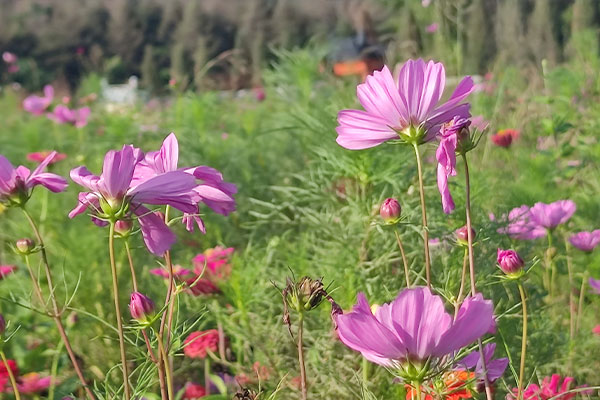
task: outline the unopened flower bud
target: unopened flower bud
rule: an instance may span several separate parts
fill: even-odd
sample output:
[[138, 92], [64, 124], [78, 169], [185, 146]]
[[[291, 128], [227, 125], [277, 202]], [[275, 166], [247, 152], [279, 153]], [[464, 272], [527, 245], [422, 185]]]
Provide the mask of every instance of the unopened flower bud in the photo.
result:
[[525, 264], [523, 260], [516, 251], [512, 250], [507, 250], [497, 249], [497, 262], [501, 270], [506, 274], [514, 277], [519, 276], [522, 272]]
[[386, 224], [392, 224], [396, 223], [399, 219], [401, 214], [401, 207], [398, 201], [394, 198], [387, 198], [380, 207], [380, 215]]
[[130, 234], [132, 229], [133, 225], [132, 221], [127, 219], [128, 220], [119, 220], [115, 222], [115, 232], [121, 236], [125, 237], [126, 236]]
[[[464, 246], [468, 245], [468, 229], [466, 225], [456, 230], [455, 229], [455, 234], [457, 241], [459, 244]], [[471, 227], [471, 237], [474, 242], [476, 235], [476, 234], [475, 230]]]
[[31, 239], [27, 238], [23, 238], [18, 240], [17, 240], [15, 245], [18, 252], [19, 253], [23, 255], [27, 255], [33, 252], [35, 248], [35, 244], [34, 243]]
[[300, 305], [304, 307], [307, 311], [316, 307], [321, 303], [323, 296], [324, 292], [324, 288], [321, 280], [319, 278], [315, 280], [309, 277], [303, 277], [298, 285], [298, 290]]
[[132, 318], [140, 322], [147, 322], [152, 319], [154, 312], [154, 304], [152, 300], [146, 296], [138, 292], [133, 292], [131, 296], [129, 307]]
[[3, 335], [6, 329], [6, 323], [5, 319], [1, 313], [0, 316], [0, 336]]

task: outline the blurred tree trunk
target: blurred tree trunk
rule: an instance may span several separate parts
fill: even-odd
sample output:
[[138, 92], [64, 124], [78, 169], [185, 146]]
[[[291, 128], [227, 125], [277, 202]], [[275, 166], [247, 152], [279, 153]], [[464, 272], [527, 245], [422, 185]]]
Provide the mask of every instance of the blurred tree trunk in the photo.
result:
[[554, 34], [559, 28], [552, 24], [553, 20], [552, 15], [553, 15], [551, 2], [547, 0], [536, 0], [533, 12], [529, 20], [527, 36], [527, 42], [530, 47], [530, 51], [535, 59], [537, 67], [541, 65], [542, 60], [546, 59], [551, 64], [556, 64], [559, 59], [559, 48]]
[[154, 94], [160, 86], [160, 80], [154, 53], [154, 49], [152, 45], [146, 45], [144, 49], [144, 53], [141, 68], [141, 80], [142, 86]]
[[597, 24], [596, 16], [598, 0], [575, 0], [572, 10], [571, 31], [573, 34], [588, 29], [595, 27]]
[[493, 59], [495, 51], [495, 44], [493, 36], [494, 30], [494, 16], [492, 7], [487, 0], [474, 0], [468, 9], [465, 21], [466, 26], [465, 31], [466, 42], [465, 51], [465, 59], [464, 64], [466, 73], [481, 73], [486, 71], [489, 63]]
[[522, 9], [521, 10], [522, 0], [504, 0], [497, 3], [495, 34], [497, 47], [497, 57], [500, 62], [510, 62], [522, 65], [527, 62], [528, 58], [527, 46], [524, 45], [525, 41], [525, 26]]

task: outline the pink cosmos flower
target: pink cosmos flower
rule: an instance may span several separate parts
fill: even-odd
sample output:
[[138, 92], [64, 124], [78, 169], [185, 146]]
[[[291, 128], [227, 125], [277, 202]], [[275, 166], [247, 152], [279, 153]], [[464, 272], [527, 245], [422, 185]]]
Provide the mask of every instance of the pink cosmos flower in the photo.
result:
[[49, 388], [52, 380], [50, 376], [44, 377], [41, 376], [37, 373], [33, 372], [22, 375], [19, 379], [19, 383], [17, 385], [18, 390], [22, 394], [32, 394], [41, 392]]
[[2, 53], [2, 58], [5, 63], [9, 64], [13, 64], [17, 62], [18, 61], [18, 57], [13, 53], [6, 51]]
[[434, 22], [426, 27], [426, 32], [429, 33], [434, 33], [438, 31], [439, 29], [439, 24], [436, 22]]
[[54, 95], [54, 88], [50, 85], [46, 85], [43, 90], [45, 96], [41, 97], [36, 95], [31, 95], [25, 98], [22, 103], [24, 110], [31, 113], [35, 115], [42, 115], [45, 110], [49, 107], [53, 99]]
[[557, 226], [569, 220], [576, 210], [576, 204], [570, 200], [560, 200], [549, 204], [538, 202], [529, 211], [531, 221], [539, 226], [549, 229], [553, 229]]
[[27, 160], [39, 163], [43, 162], [51, 153], [55, 153], [54, 154], [53, 158], [49, 161], [48, 165], [51, 165], [60, 161], [66, 159], [67, 155], [63, 153], [60, 153], [48, 151], [41, 151], [37, 152], [30, 153], [26, 155]]
[[39, 164], [33, 172], [23, 166], [14, 167], [4, 156], [0, 155], [0, 203], [6, 203], [16, 205], [24, 205], [30, 197], [33, 189], [37, 186], [40, 185], [55, 193], [64, 191], [67, 185], [67, 183], [65, 179], [55, 174], [43, 171], [55, 156], [56, 152], [52, 152]]
[[91, 111], [89, 107], [84, 107], [77, 109], [70, 109], [66, 106], [62, 104], [58, 104], [54, 109], [52, 113], [48, 113], [47, 116], [50, 119], [60, 124], [69, 124], [73, 125], [78, 128], [81, 128], [87, 125], [89, 116]]
[[483, 131], [487, 129], [489, 125], [489, 121], [485, 120], [483, 116], [482, 115], [478, 115], [471, 118], [471, 127], [476, 129], [479, 131]]
[[217, 329], [213, 329], [205, 331], [196, 331], [191, 333], [184, 341], [184, 354], [191, 358], [197, 358], [204, 359], [207, 355], [207, 351], [216, 352], [218, 351], [219, 335]]
[[592, 330], [592, 331], [595, 335], [600, 336], [600, 325], [596, 325]]
[[218, 246], [208, 250], [195, 256], [192, 260], [194, 264], [194, 273], [199, 274], [204, 273], [204, 276], [218, 279], [222, 279], [229, 275], [231, 268], [229, 264], [231, 255], [234, 251], [234, 248], [225, 248]]
[[149, 152], [136, 166], [134, 177], [134, 183], [141, 183], [156, 176], [168, 172], [179, 171], [199, 180], [190, 192], [196, 207], [192, 212], [185, 212], [182, 222], [186, 225], [188, 231], [194, 231], [194, 222], [201, 231], [205, 233], [204, 223], [199, 214], [198, 203], [203, 203], [219, 214], [226, 215], [235, 210], [235, 202], [233, 195], [238, 191], [235, 185], [224, 181], [220, 172], [207, 166], [200, 166], [188, 168], [177, 168], [179, 154], [177, 137], [171, 132], [164, 141], [159, 151]]
[[441, 138], [439, 146], [436, 152], [436, 158], [438, 162], [437, 173], [437, 179], [438, 187], [442, 200], [443, 211], [448, 214], [452, 212], [455, 207], [448, 185], [448, 176], [456, 176], [456, 150], [460, 135], [463, 129], [468, 129], [470, 122], [468, 119], [455, 117], [451, 121], [442, 125], [441, 130]]
[[600, 242], [600, 230], [595, 230], [591, 232], [580, 232], [570, 236], [569, 241], [573, 246], [583, 251], [587, 252], [591, 252]]
[[[192, 273], [190, 270], [184, 268], [179, 265], [175, 265], [174, 267], [173, 265], [173, 273], [176, 278], [181, 278]], [[156, 268], [158, 269], [151, 269], [149, 272], [154, 275], [159, 276], [166, 279], [169, 279], [169, 273], [170, 272], [165, 269], [161, 268]]]
[[600, 280], [592, 279], [594, 278], [589, 278], [589, 284], [592, 289], [596, 294], [600, 294]]
[[364, 149], [376, 146], [389, 140], [404, 137], [419, 143], [427, 142], [436, 137], [442, 124], [457, 116], [468, 118], [470, 104], [460, 104], [473, 91], [473, 80], [469, 77], [463, 78], [447, 102], [439, 105], [445, 86], [445, 70], [443, 64], [430, 61], [426, 63], [420, 59], [407, 61], [400, 70], [398, 82], [395, 82], [387, 66], [367, 77], [365, 83], [358, 85], [357, 90], [358, 99], [365, 110], [343, 110], [338, 113], [337, 143], [343, 147], [353, 150]]
[[[487, 368], [487, 377], [491, 384], [492, 383], [501, 377], [506, 369], [509, 361], [508, 358], [492, 359], [496, 348], [496, 343], [491, 343], [484, 346], [483, 351], [485, 359], [485, 363]], [[458, 362], [458, 366], [468, 370], [475, 369], [476, 375], [480, 381], [483, 381], [483, 375], [484, 371], [480, 351], [474, 351], [462, 359]]]
[[16, 271], [17, 269], [18, 268], [14, 265], [0, 265], [0, 280], [3, 279], [9, 275], [10, 275]]
[[124, 145], [121, 151], [109, 151], [105, 156], [102, 174], [98, 176], [94, 175], [83, 166], [75, 168], [70, 172], [71, 180], [90, 191], [79, 193], [79, 204], [68, 214], [71, 219], [89, 209], [95, 222], [101, 226], [106, 225], [107, 221], [117, 219], [130, 219], [131, 213], [135, 214], [140, 225], [143, 238], [148, 249], [155, 255], [161, 255], [172, 246], [175, 241], [175, 236], [160, 216], [146, 208], [143, 204], [160, 205], [169, 205], [184, 212], [193, 212], [197, 211], [197, 205], [190, 192], [196, 185], [194, 177], [182, 171], [175, 171], [158, 174], [141, 182], [134, 177], [134, 172], [137, 164], [143, 157], [141, 151], [130, 145]]
[[11, 74], [17, 73], [20, 69], [20, 68], [18, 64], [9, 64], [7, 70], [8, 73]]
[[[523, 400], [547, 400], [551, 399], [558, 400], [569, 400], [576, 397], [578, 393], [566, 393], [570, 390], [574, 389], [573, 385], [574, 383], [574, 378], [570, 377], [565, 377], [559, 388], [559, 385], [561, 381], [561, 376], [557, 374], [554, 374], [550, 377], [545, 377], [542, 382], [541, 387], [534, 383], [532, 383], [527, 387], [523, 393]], [[506, 397], [507, 400], [512, 400], [516, 399], [518, 393], [517, 389], [513, 389], [513, 393], [509, 393]]]
[[401, 291], [395, 301], [383, 305], [373, 314], [364, 294], [359, 293], [357, 303], [349, 314], [337, 315], [338, 335], [344, 344], [354, 350], [359, 352], [370, 361], [388, 367], [395, 367], [408, 361], [422, 361], [432, 358], [441, 358], [470, 344], [491, 330], [494, 325], [492, 301], [484, 300], [481, 294], [466, 299], [462, 304], [456, 319], [446, 312], [442, 298], [432, 294], [428, 288], [418, 287]]
[[198, 399], [206, 396], [206, 389], [201, 384], [191, 383], [193, 382], [188, 382], [185, 386], [185, 391], [182, 398], [186, 400], [189, 400]]
[[546, 236], [547, 232], [545, 228], [532, 220], [529, 206], [524, 205], [519, 207], [518, 207], [511, 210], [508, 215], [508, 226], [498, 229], [498, 233], [507, 233], [512, 239], [531, 240]]

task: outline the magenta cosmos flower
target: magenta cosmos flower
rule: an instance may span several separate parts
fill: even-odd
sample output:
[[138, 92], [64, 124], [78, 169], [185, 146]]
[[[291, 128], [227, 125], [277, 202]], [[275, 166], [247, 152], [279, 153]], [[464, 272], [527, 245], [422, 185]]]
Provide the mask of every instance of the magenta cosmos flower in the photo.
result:
[[11, 205], [24, 205], [30, 197], [33, 189], [37, 186], [40, 185], [55, 193], [64, 191], [67, 186], [67, 181], [63, 178], [53, 173], [43, 172], [44, 170], [55, 156], [57, 152], [52, 152], [41, 162], [33, 172], [23, 166], [14, 167], [4, 156], [0, 155], [0, 203]]
[[574, 202], [570, 200], [560, 200], [549, 204], [538, 202], [530, 209], [530, 218], [532, 222], [547, 229], [553, 229], [557, 226], [569, 220], [576, 210], [576, 206]]
[[[487, 377], [491, 384], [492, 383], [501, 377], [506, 369], [509, 361], [508, 358], [492, 359], [496, 348], [496, 343], [491, 343], [484, 346], [483, 351], [485, 359], [485, 363], [487, 368]], [[475, 370], [478, 380], [483, 380], [484, 370], [480, 351], [474, 351], [458, 362], [458, 367], [470, 370]]]
[[600, 242], [600, 230], [595, 230], [591, 232], [580, 232], [573, 235], [569, 238], [569, 242], [575, 247], [583, 251], [587, 252], [591, 252]]
[[50, 85], [46, 85], [43, 90], [44, 96], [31, 95], [25, 98], [22, 103], [24, 110], [31, 113], [35, 115], [42, 115], [52, 102], [54, 95], [54, 88]]
[[184, 213], [183, 221], [188, 231], [193, 231], [195, 222], [201, 231], [205, 233], [204, 223], [200, 216], [198, 207], [199, 203], [203, 203], [219, 214], [226, 215], [235, 210], [235, 202], [233, 195], [238, 191], [235, 185], [224, 181], [220, 172], [210, 167], [202, 166], [187, 168], [178, 168], [179, 149], [176, 136], [172, 132], [164, 140], [160, 150], [147, 153], [144, 159], [136, 165], [135, 173], [133, 179], [134, 183], [140, 183], [166, 172], [178, 171], [188, 174], [190, 178], [198, 180], [190, 193], [196, 206], [193, 211]]
[[130, 145], [126, 145], [119, 151], [108, 151], [105, 157], [102, 174], [98, 176], [94, 175], [83, 166], [73, 169], [70, 174], [73, 181], [88, 190], [79, 194], [79, 203], [69, 214], [70, 219], [89, 209], [94, 221], [100, 226], [105, 225], [110, 221], [115, 222], [121, 219], [130, 219], [132, 214], [136, 215], [141, 228], [142, 235], [148, 249], [155, 255], [162, 255], [175, 241], [175, 236], [167, 226], [161, 217], [147, 208], [143, 204], [158, 205], [169, 205], [184, 212], [195, 212], [197, 205], [190, 193], [196, 185], [194, 177], [182, 171], [166, 172], [137, 183], [134, 182], [134, 171], [138, 163], [143, 157], [141, 151]]
[[89, 116], [91, 111], [89, 107], [84, 107], [77, 109], [70, 109], [66, 106], [61, 104], [55, 107], [52, 113], [48, 113], [47, 116], [50, 119], [60, 124], [70, 124], [78, 128], [81, 128], [87, 125]]
[[594, 278], [589, 278], [589, 284], [592, 289], [596, 294], [600, 294], [600, 280], [592, 279]]
[[447, 102], [439, 105], [445, 86], [445, 70], [443, 64], [430, 61], [426, 63], [420, 59], [407, 61], [400, 70], [398, 82], [395, 82], [390, 71], [386, 66], [380, 71], [376, 71], [357, 87], [358, 99], [365, 110], [343, 110], [338, 113], [337, 143], [348, 149], [355, 150], [373, 147], [389, 140], [402, 138], [413, 143], [422, 143], [432, 140], [438, 133], [442, 124], [449, 121], [456, 116], [468, 119], [470, 104], [460, 104], [473, 91], [473, 80], [469, 77], [463, 78]]
[[512, 239], [531, 240], [546, 236], [547, 232], [545, 228], [534, 221], [532, 219], [529, 206], [524, 205], [513, 209], [508, 213], [508, 226], [498, 229], [498, 233], [507, 233]]
[[[575, 381], [573, 377], [565, 377], [563, 380], [559, 374], [554, 374], [550, 377], [545, 377], [540, 385], [533, 383], [529, 384], [523, 393], [523, 400], [547, 400], [551, 399], [558, 400], [569, 400], [575, 398], [578, 394], [569, 391], [577, 388], [574, 385]], [[506, 397], [507, 400], [517, 399], [518, 391], [517, 389], [513, 389], [513, 393], [509, 393]]]
[[455, 320], [446, 311], [441, 297], [432, 294], [428, 288], [419, 287], [401, 291], [394, 301], [383, 305], [373, 314], [364, 294], [359, 293], [357, 303], [350, 313], [337, 316], [338, 333], [341, 340], [345, 345], [360, 353], [370, 361], [388, 367], [400, 368], [407, 362], [421, 364], [432, 358], [440, 358], [453, 353], [470, 344], [494, 328], [493, 308], [492, 301], [484, 300], [481, 293], [464, 301]]
[[21, 394], [30, 394], [39, 393], [44, 391], [48, 389], [51, 384], [52, 380], [50, 376], [43, 377], [37, 373], [33, 372], [31, 373], [25, 374], [19, 377], [19, 382], [17, 385], [18, 389]]

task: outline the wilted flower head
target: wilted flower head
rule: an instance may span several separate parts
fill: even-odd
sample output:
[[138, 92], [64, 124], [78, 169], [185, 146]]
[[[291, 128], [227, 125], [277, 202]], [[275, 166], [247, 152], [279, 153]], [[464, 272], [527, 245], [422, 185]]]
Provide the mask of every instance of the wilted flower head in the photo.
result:
[[454, 117], [452, 120], [442, 125], [441, 130], [440, 143], [436, 152], [436, 158], [438, 162], [437, 173], [437, 178], [438, 188], [441, 195], [443, 210], [446, 213], [450, 213], [455, 207], [448, 185], [448, 176], [456, 176], [456, 151], [461, 137], [465, 135], [462, 131], [467, 131], [466, 135], [468, 136], [468, 128], [470, 124], [469, 118], [459, 117]]
[[576, 210], [576, 206], [574, 202], [570, 200], [560, 200], [549, 204], [538, 202], [529, 210], [531, 221], [536, 224], [547, 229], [552, 229], [561, 224], [569, 220]]
[[[523, 393], [523, 400], [547, 400], [551, 399], [558, 400], [569, 400], [576, 397], [578, 393], [566, 393], [573, 389], [574, 389], [574, 377], [565, 377], [563, 380], [559, 374], [554, 374], [550, 377], [545, 377], [540, 385], [533, 383], [529, 384]], [[509, 400], [517, 399], [518, 390], [514, 388], [513, 393], [509, 393], [506, 398]]]
[[18, 390], [22, 394], [30, 394], [39, 393], [44, 391], [50, 387], [52, 379], [50, 376], [42, 377], [37, 373], [33, 372], [22, 375], [19, 379], [19, 383], [17, 385]]
[[205, 331], [199, 331], [193, 332], [184, 340], [184, 353], [187, 357], [204, 359], [207, 355], [207, 351], [217, 352], [219, 344], [219, 335], [217, 329], [212, 329]]
[[22, 206], [28, 201], [35, 186], [40, 185], [55, 193], [64, 191], [67, 185], [67, 183], [65, 179], [53, 173], [43, 172], [54, 156], [55, 152], [51, 152], [37, 167], [33, 172], [24, 166], [14, 167], [4, 156], [0, 155], [0, 202], [9, 205], [17, 205]]
[[398, 221], [401, 215], [401, 207], [398, 201], [394, 198], [388, 198], [380, 205], [380, 215], [382, 219], [383, 219], [385, 223], [390, 224], [394, 223]]
[[190, 192], [196, 184], [194, 178], [185, 172], [179, 171], [166, 172], [136, 183], [134, 179], [134, 169], [143, 156], [139, 150], [130, 145], [124, 145], [121, 151], [108, 151], [104, 159], [103, 171], [100, 176], [94, 175], [83, 166], [71, 170], [71, 179], [90, 191], [79, 193], [79, 204], [69, 213], [69, 217], [73, 218], [89, 209], [96, 223], [102, 226], [109, 221], [131, 218], [132, 213], [137, 215], [143, 237], [147, 247], [154, 255], [162, 255], [175, 241], [175, 237], [162, 218], [148, 209], [142, 204], [161, 205], [169, 205], [184, 212], [195, 212], [197, 206]]
[[201, 231], [205, 233], [204, 223], [200, 216], [198, 207], [200, 203], [204, 203], [215, 212], [223, 215], [227, 215], [235, 210], [235, 202], [233, 195], [238, 192], [235, 185], [224, 181], [220, 172], [210, 167], [204, 166], [185, 168], [178, 168], [179, 152], [178, 142], [175, 134], [171, 133], [165, 139], [159, 151], [150, 152], [136, 165], [134, 179], [134, 183], [142, 183], [158, 175], [168, 172], [178, 171], [186, 173], [197, 180], [196, 185], [188, 192], [196, 205], [194, 211], [186, 211], [182, 220], [189, 232], [194, 231], [194, 222]]
[[22, 103], [24, 110], [31, 113], [35, 115], [42, 115], [52, 102], [54, 95], [54, 90], [52, 86], [46, 85], [43, 90], [44, 96], [31, 95], [25, 98]]
[[525, 264], [523, 260], [517, 252], [513, 250], [503, 250], [499, 248], [497, 250], [497, 262], [501, 270], [506, 274], [510, 276], [515, 276], [522, 272]]
[[54, 109], [52, 113], [48, 113], [47, 116], [50, 119], [60, 124], [69, 124], [73, 125], [78, 128], [86, 126], [88, 122], [88, 118], [91, 111], [89, 107], [84, 107], [77, 109], [69, 109], [66, 105], [58, 104]]
[[132, 292], [129, 307], [132, 318], [138, 321], [143, 322], [150, 320], [153, 316], [155, 307], [153, 301], [148, 297], [138, 292]]
[[445, 85], [445, 70], [443, 64], [430, 61], [426, 63], [420, 59], [407, 61], [400, 70], [398, 82], [395, 82], [387, 66], [367, 77], [365, 83], [358, 85], [357, 90], [358, 99], [365, 110], [343, 110], [338, 113], [337, 143], [348, 149], [355, 150], [373, 147], [392, 139], [403, 139], [408, 142], [417, 144], [430, 141], [436, 137], [442, 124], [451, 120], [455, 117], [469, 117], [469, 104], [460, 104], [473, 91], [473, 80], [469, 77], [463, 78], [447, 102], [440, 104]]
[[53, 153], [54, 155], [47, 164], [51, 165], [60, 161], [64, 160], [67, 156], [66, 154], [49, 151], [41, 151], [39, 152], [30, 153], [26, 155], [27, 160], [40, 163], [44, 161], [49, 155]]
[[[484, 346], [483, 351], [485, 362], [487, 369], [487, 377], [490, 383], [492, 383], [501, 377], [506, 369], [509, 361], [508, 358], [492, 359], [496, 348], [496, 343], [491, 343]], [[457, 367], [469, 370], [475, 370], [477, 378], [481, 383], [484, 379], [484, 370], [480, 351], [474, 351], [462, 359], [457, 363]]]
[[360, 293], [352, 312], [337, 316], [338, 332], [341, 341], [353, 350], [358, 351], [370, 361], [387, 367], [399, 369], [398, 373], [409, 381], [415, 378], [413, 374], [420, 374], [426, 360], [440, 358], [453, 353], [470, 344], [490, 331], [494, 325], [492, 301], [484, 300], [481, 294], [466, 299], [461, 306], [456, 319], [446, 312], [442, 298], [433, 294], [428, 288], [419, 287], [402, 290], [393, 302], [384, 304], [373, 314], [364, 294]]
[[591, 252], [600, 242], [600, 230], [595, 230], [591, 232], [580, 232], [569, 237], [569, 241], [572, 245], [580, 250], [587, 252]]
[[495, 134], [491, 136], [492, 142], [498, 146], [506, 148], [510, 147], [513, 141], [517, 139], [520, 135], [520, 132], [518, 130], [510, 129], [505, 129], [499, 131]]

